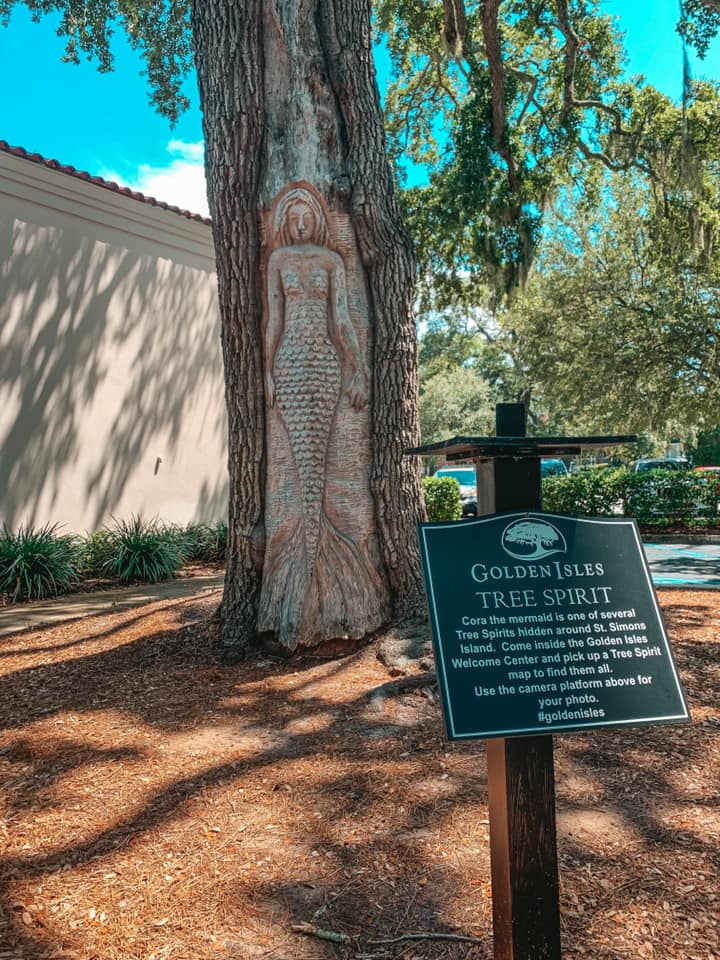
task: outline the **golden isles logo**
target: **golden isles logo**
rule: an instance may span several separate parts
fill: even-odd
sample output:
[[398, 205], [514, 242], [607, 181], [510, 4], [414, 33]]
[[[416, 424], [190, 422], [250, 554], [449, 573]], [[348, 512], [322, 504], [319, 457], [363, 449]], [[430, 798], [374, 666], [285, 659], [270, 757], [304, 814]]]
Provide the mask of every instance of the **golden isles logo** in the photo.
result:
[[556, 527], [546, 520], [534, 518], [522, 518], [511, 523], [504, 529], [501, 539], [501, 545], [505, 552], [514, 559], [528, 561], [538, 560], [555, 554], [567, 552], [567, 545], [564, 536]]

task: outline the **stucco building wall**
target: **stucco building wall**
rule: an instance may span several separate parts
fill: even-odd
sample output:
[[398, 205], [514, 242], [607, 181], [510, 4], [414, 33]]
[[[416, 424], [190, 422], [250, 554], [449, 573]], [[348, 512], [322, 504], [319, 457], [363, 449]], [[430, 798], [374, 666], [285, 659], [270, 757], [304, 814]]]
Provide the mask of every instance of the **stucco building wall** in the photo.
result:
[[215, 520], [226, 515], [226, 431], [215, 270], [210, 225], [17, 156], [0, 152], [0, 521], [15, 529], [22, 523], [60, 523], [69, 531], [95, 530], [114, 516], [125, 519], [134, 514], [182, 523], [192, 519]]

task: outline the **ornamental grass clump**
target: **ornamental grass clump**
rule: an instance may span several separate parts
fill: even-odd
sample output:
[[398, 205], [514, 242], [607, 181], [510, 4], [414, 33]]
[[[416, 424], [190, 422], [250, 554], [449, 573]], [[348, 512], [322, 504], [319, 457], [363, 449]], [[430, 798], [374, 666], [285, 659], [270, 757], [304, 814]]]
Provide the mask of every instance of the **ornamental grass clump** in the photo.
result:
[[27, 599], [43, 599], [68, 591], [80, 578], [81, 545], [79, 539], [72, 535], [57, 535], [58, 524], [46, 525], [37, 529], [32, 526], [21, 526], [15, 534], [5, 524], [0, 538], [0, 593], [6, 594], [12, 601]]
[[224, 563], [226, 558], [227, 540], [227, 524], [223, 521], [219, 521], [214, 524], [202, 523], [189, 523], [180, 532], [184, 542], [186, 560], [207, 563]]
[[201, 539], [198, 559], [210, 563], [224, 563], [226, 559], [228, 532], [227, 524], [223, 521], [218, 521], [214, 524], [203, 524], [203, 534]]
[[114, 547], [110, 533], [107, 529], [103, 529], [88, 534], [82, 539], [81, 550], [80, 572], [82, 576], [87, 578], [100, 577], [107, 577], [114, 553]]
[[173, 578], [185, 560], [185, 551], [182, 539], [175, 528], [166, 528], [155, 519], [146, 521], [138, 516], [133, 516], [128, 520], [115, 520], [108, 531], [111, 554], [104, 566], [104, 572], [122, 582], [141, 581], [153, 583]]

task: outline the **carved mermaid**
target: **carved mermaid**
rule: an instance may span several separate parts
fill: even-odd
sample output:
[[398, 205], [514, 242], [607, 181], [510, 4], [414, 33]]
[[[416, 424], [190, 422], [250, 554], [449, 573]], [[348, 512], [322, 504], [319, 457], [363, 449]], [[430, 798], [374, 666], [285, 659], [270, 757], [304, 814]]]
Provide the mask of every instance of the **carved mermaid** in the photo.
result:
[[259, 619], [260, 631], [274, 631], [284, 647], [311, 646], [333, 637], [348, 635], [348, 629], [360, 619], [366, 631], [368, 591], [383, 593], [373, 561], [351, 535], [331, 521], [326, 500], [329, 443], [343, 395], [351, 411], [363, 412], [368, 404], [368, 374], [348, 307], [344, 259], [328, 246], [328, 224], [318, 199], [308, 190], [298, 186], [285, 194], [275, 212], [275, 226], [281, 245], [271, 253], [267, 269], [267, 310], [264, 340], [265, 391], [269, 426], [268, 471], [292, 469], [296, 503], [280, 502], [280, 509], [287, 511], [287, 518], [265, 517], [268, 533]]

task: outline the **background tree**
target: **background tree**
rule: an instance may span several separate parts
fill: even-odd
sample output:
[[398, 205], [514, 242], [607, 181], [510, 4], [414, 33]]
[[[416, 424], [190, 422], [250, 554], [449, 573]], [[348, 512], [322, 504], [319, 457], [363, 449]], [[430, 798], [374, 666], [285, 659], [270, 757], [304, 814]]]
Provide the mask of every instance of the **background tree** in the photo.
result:
[[414, 160], [428, 164], [429, 184], [406, 192], [404, 199], [410, 226], [422, 253], [421, 274], [450, 300], [461, 293], [474, 297], [474, 286], [488, 287], [500, 300], [525, 283], [540, 239], [543, 214], [551, 206], [561, 186], [581, 176], [586, 167], [600, 163], [623, 169], [635, 164], [638, 130], [629, 124], [637, 85], [621, 80], [623, 50], [610, 17], [601, 15], [596, 0], [557, 0], [553, 4], [512, 0], [462, 4], [462, 0], [421, 4], [383, 0], [378, 4], [380, 25], [386, 31], [397, 77], [388, 94], [387, 110], [392, 149], [397, 157], [405, 150]]
[[[610, 21], [589, 3], [463, 5], [463, 41], [452, 46], [444, 42], [449, 5], [388, 4], [382, 6], [398, 75], [388, 103], [395, 150], [407, 145], [415, 161], [429, 163], [429, 184], [405, 193], [409, 224], [421, 253], [421, 315], [425, 324], [420, 353], [422, 366], [472, 362], [504, 396], [529, 401], [531, 417], [547, 429], [568, 429], [577, 413], [587, 427], [590, 405], [572, 400], [579, 385], [583, 399], [596, 389], [598, 414], [609, 385], [611, 347], [627, 329], [628, 311], [622, 319], [607, 302], [596, 326], [602, 377], [586, 377], [580, 370], [586, 349], [573, 362], [572, 386], [563, 392], [557, 380], [567, 372], [558, 358], [542, 358], [552, 347], [569, 363], [570, 351], [557, 342], [551, 304], [564, 275], [563, 243], [576, 254], [583, 242], [570, 220], [579, 209], [586, 237], [605, 228], [623, 176], [645, 190], [641, 198], [629, 185], [627, 198], [640, 202], [637, 223], [620, 228], [615, 211], [613, 231], [617, 243], [644, 234], [658, 275], [652, 281], [662, 301], [660, 273], [676, 283], [673, 308], [683, 312], [684, 323], [694, 331], [689, 367], [700, 357], [711, 359], [716, 328], [712, 304], [704, 310], [715, 284], [712, 268], [720, 208], [716, 186], [718, 98], [713, 84], [692, 83], [687, 70], [684, 103], [679, 106], [640, 80], [619, 81], [622, 49]], [[605, 407], [604, 425], [612, 429], [627, 419], [623, 397], [637, 422], [639, 412], [665, 411], [669, 419], [701, 416], [701, 404], [693, 402], [690, 377], [678, 389], [662, 375], [675, 376], [686, 331], [676, 319], [655, 358], [654, 385], [648, 375], [643, 389], [658, 398], [648, 406], [629, 389], [633, 375], [619, 376], [618, 404]], [[680, 28], [702, 53], [718, 25], [717, 12], [699, 3], [687, 5]], [[633, 357], [630, 336], [613, 367], [618, 371], [654, 362], [640, 347]], [[634, 282], [634, 274], [616, 256], [606, 269], [607, 285]], [[498, 150], [491, 119], [493, 109], [506, 123], [506, 150]], [[593, 308], [575, 276], [574, 308], [582, 318]], [[517, 300], [535, 264], [538, 274], [521, 306]], [[711, 372], [707, 385], [694, 378], [704, 402], [715, 389]], [[488, 45], [488, 16], [493, 19], [500, 45]], [[504, 114], [496, 103], [493, 74], [504, 92]], [[569, 329], [567, 343], [580, 350], [580, 334]], [[485, 366], [485, 359], [502, 357], [502, 363]], [[443, 110], [443, 125], [433, 124], [433, 117]], [[530, 302], [537, 325], [527, 323]], [[553, 287], [546, 274], [552, 260]], [[613, 324], [604, 340], [603, 323]], [[544, 308], [548, 323], [538, 322]]]
[[459, 366], [452, 370], [436, 374], [421, 383], [420, 404], [421, 437], [423, 443], [433, 443], [455, 436], [488, 436], [494, 428], [495, 412], [488, 383], [470, 366]]
[[691, 450], [691, 455], [695, 463], [699, 465], [720, 465], [720, 425], [715, 427], [699, 432]]
[[543, 398], [552, 414], [577, 430], [612, 432], [621, 423], [626, 430], [668, 436], [717, 421], [720, 411], [720, 358], [718, 354], [720, 275], [716, 261], [695, 248], [686, 217], [673, 226], [657, 208], [654, 187], [641, 179], [609, 174], [601, 209], [569, 199], [555, 217], [526, 292], [514, 307], [514, 325], [524, 345], [529, 380], [542, 384]]

